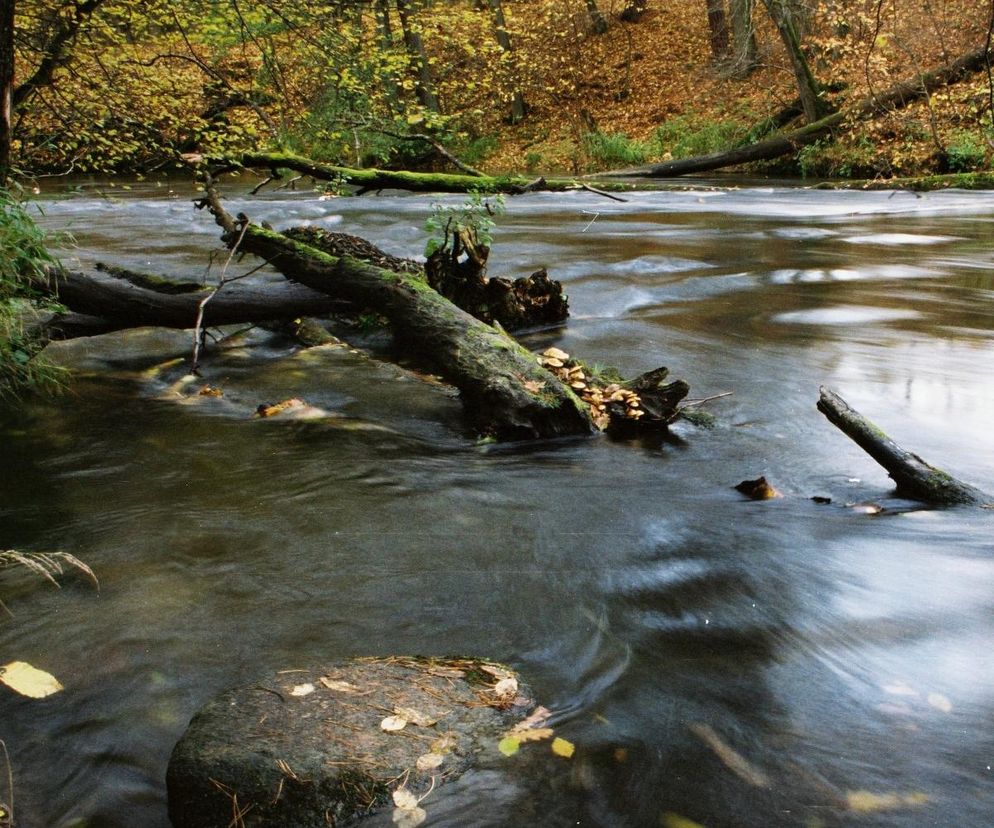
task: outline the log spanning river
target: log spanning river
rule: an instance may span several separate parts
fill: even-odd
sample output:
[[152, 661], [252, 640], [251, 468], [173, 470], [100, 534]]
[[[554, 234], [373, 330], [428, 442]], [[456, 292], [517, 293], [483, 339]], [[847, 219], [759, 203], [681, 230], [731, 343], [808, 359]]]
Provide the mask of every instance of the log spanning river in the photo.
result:
[[[544, 266], [567, 286], [573, 315], [567, 326], [523, 338], [535, 350], [552, 345], [631, 375], [662, 365], [692, 384], [691, 398], [735, 392], [708, 405], [717, 422], [710, 430], [679, 423], [668, 438], [623, 442], [604, 437], [522, 445], [476, 445], [450, 392], [368, 353], [332, 347], [302, 353], [266, 332], [251, 332], [208, 351], [204, 376], [226, 396], [183, 405], [167, 388], [183, 369], [167, 362], [190, 353], [190, 334], [141, 331], [70, 343], [54, 351], [77, 377], [65, 397], [26, 405], [0, 419], [0, 548], [71, 551], [97, 571], [101, 590], [70, 576], [59, 590], [25, 575], [3, 572], [0, 596], [14, 615], [0, 619], [0, 662], [25, 660], [58, 676], [66, 690], [40, 702], [0, 689], [0, 734], [11, 756], [17, 824], [23, 828], [166, 828], [166, 759], [192, 714], [212, 695], [267, 670], [303, 668], [356, 655], [471, 654], [503, 660], [521, 671], [576, 752], [568, 761], [526, 744], [514, 757], [484, 756], [480, 768], [423, 800], [430, 826], [681, 826], [680, 817], [710, 828], [856, 826], [988, 828], [994, 816], [994, 514], [980, 509], [929, 510], [895, 498], [884, 472], [815, 411], [819, 385], [832, 387], [909, 449], [983, 489], [994, 490], [994, 222], [992, 193], [825, 192], [791, 187], [758, 186], [633, 194], [622, 204], [587, 193], [511, 197], [496, 229], [491, 274], [518, 276]], [[190, 208], [191, 184], [117, 183], [43, 192], [44, 225], [76, 236], [63, 257], [200, 278], [219, 243], [211, 218]], [[230, 198], [228, 208], [282, 228], [299, 222], [360, 234], [396, 255], [419, 255], [432, 199], [397, 195], [321, 200], [303, 192]], [[297, 396], [335, 416], [320, 422], [252, 420], [255, 406]], [[732, 487], [764, 474], [785, 497], [752, 503]], [[391, 825], [388, 811], [368, 824]]]

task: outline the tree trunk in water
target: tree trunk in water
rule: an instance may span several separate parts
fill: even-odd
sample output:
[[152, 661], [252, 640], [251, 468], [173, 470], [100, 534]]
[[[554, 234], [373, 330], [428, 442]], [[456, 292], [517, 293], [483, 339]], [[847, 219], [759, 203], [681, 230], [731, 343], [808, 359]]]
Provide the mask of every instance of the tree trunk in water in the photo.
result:
[[[501, 0], [489, 0], [489, 5], [493, 15], [496, 38], [502, 51], [510, 61], [513, 51], [512, 44], [506, 26], [506, 21]], [[511, 123], [517, 123], [523, 120], [526, 114], [526, 105], [522, 94], [518, 85], [517, 72], [516, 68], [511, 68], [515, 75], [514, 82], [514, 89], [511, 102]]]
[[10, 167], [13, 83], [14, 71], [14, 0], [3, 0], [0, 4], [0, 188], [6, 185]]
[[476, 429], [503, 439], [522, 439], [591, 433], [594, 429], [588, 407], [563, 383], [540, 366], [536, 358], [508, 335], [469, 315], [435, 292], [417, 276], [384, 270], [349, 257], [336, 258], [271, 231], [251, 225], [225, 234], [227, 244], [262, 257], [293, 280], [337, 298], [350, 300], [387, 316], [399, 344], [410, 354], [433, 366], [459, 389], [463, 404]]
[[592, 29], [596, 35], [604, 34], [608, 30], [608, 25], [595, 0], [585, 0], [585, 2]]
[[733, 36], [732, 72], [735, 77], [743, 78], [749, 75], [758, 65], [758, 51], [752, 18], [753, 10], [753, 0], [730, 0], [730, 13]]
[[729, 33], [726, 13], [724, 4], [725, 0], [706, 0], [707, 6], [707, 15], [710, 37], [712, 57], [715, 62], [724, 61], [728, 55], [729, 47]]
[[785, 0], [763, 0], [786, 48], [795, 77], [806, 120], [810, 123], [818, 121], [825, 113], [826, 108], [820, 96], [820, 88], [808, 63], [803, 51], [794, 17]]
[[916, 455], [900, 447], [875, 425], [852, 409], [839, 395], [822, 386], [817, 407], [829, 420], [885, 469], [896, 484], [898, 495], [934, 505], [989, 504], [994, 498], [932, 466]]
[[410, 19], [410, 8], [407, 0], [396, 0], [396, 5], [406, 47], [415, 69], [418, 80], [416, 88], [416, 93], [419, 101], [428, 111], [439, 112], [439, 104], [434, 91], [433, 82], [427, 56], [421, 36]]

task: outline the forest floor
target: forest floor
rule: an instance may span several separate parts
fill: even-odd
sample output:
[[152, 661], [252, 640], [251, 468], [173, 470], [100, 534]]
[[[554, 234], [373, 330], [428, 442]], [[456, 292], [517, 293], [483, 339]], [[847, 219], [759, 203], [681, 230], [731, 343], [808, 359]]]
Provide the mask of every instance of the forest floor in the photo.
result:
[[[699, 0], [674, 0], [664, 5], [652, 0], [642, 19], [628, 24], [609, 14], [609, 31], [566, 40], [543, 34], [542, 4], [506, 3], [518, 61], [529, 81], [524, 86], [529, 115], [514, 127], [501, 120], [501, 110], [489, 100], [488, 131], [497, 139], [479, 163], [489, 172], [523, 171], [583, 173], [711, 152], [748, 139], [750, 130], [794, 100], [797, 92], [782, 43], [757, 3], [758, 67], [746, 78], [737, 78], [712, 59], [704, 3]], [[833, 87], [829, 102], [839, 108], [982, 47], [988, 35], [987, 13], [975, 4], [952, 0], [907, 0], [896, 10], [893, 4], [825, 4], [810, 18], [805, 39], [809, 60], [820, 82]], [[797, 157], [758, 170], [816, 176], [870, 178], [990, 169], [994, 156], [994, 121], [989, 73], [981, 72], [916, 104], [842, 129], [833, 141], [824, 140], [802, 150]]]

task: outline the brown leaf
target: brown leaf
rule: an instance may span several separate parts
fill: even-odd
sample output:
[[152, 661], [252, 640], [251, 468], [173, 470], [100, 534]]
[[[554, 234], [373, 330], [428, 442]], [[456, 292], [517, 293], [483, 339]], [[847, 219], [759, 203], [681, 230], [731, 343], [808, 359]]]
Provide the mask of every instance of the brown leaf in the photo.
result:
[[754, 480], [745, 480], [735, 486], [735, 489], [753, 500], [760, 500], [781, 498], [782, 494], [777, 490], [767, 481], [765, 477], [761, 477]]

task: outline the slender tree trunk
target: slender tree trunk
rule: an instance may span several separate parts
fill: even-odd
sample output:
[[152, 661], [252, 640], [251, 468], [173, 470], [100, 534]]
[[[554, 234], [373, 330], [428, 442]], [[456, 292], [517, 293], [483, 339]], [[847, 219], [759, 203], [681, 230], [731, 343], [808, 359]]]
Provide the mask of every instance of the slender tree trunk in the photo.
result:
[[585, 0], [585, 4], [587, 9], [592, 28], [595, 34], [603, 34], [608, 30], [608, 25], [595, 0]]
[[730, 13], [733, 36], [732, 71], [735, 77], [747, 77], [758, 65], [758, 52], [754, 28], [752, 20], [753, 6], [753, 0], [730, 0]]
[[727, 17], [725, 9], [724, 0], [706, 0], [712, 58], [717, 62], [721, 62], [727, 58], [729, 50], [729, 33]]
[[412, 24], [410, 17], [410, 6], [408, 0], [396, 0], [396, 5], [406, 47], [415, 69], [418, 78], [416, 92], [419, 101], [428, 111], [439, 112], [439, 104], [434, 91], [430, 68], [427, 56], [420, 33]]
[[6, 184], [10, 167], [12, 108], [12, 102], [14, 67], [14, 0], [0, 0], [0, 188]]
[[[513, 50], [509, 34], [507, 30], [505, 17], [501, 0], [489, 0], [489, 5], [493, 15], [496, 38], [501, 49], [509, 60]], [[511, 123], [517, 123], [524, 119], [526, 112], [526, 107], [523, 96], [517, 82], [517, 71], [513, 69], [515, 86], [512, 96], [511, 105]]]
[[[392, 49], [394, 44], [392, 27], [390, 19], [388, 0], [375, 0], [375, 13], [383, 51], [389, 53]], [[388, 106], [391, 111], [397, 111], [400, 98], [397, 79], [393, 70], [385, 68], [381, 75]]]
[[826, 108], [820, 96], [820, 87], [808, 63], [803, 51], [794, 17], [786, 0], [763, 0], [766, 7], [777, 28], [787, 50], [795, 77], [806, 120], [810, 123], [816, 122], [826, 114]]

